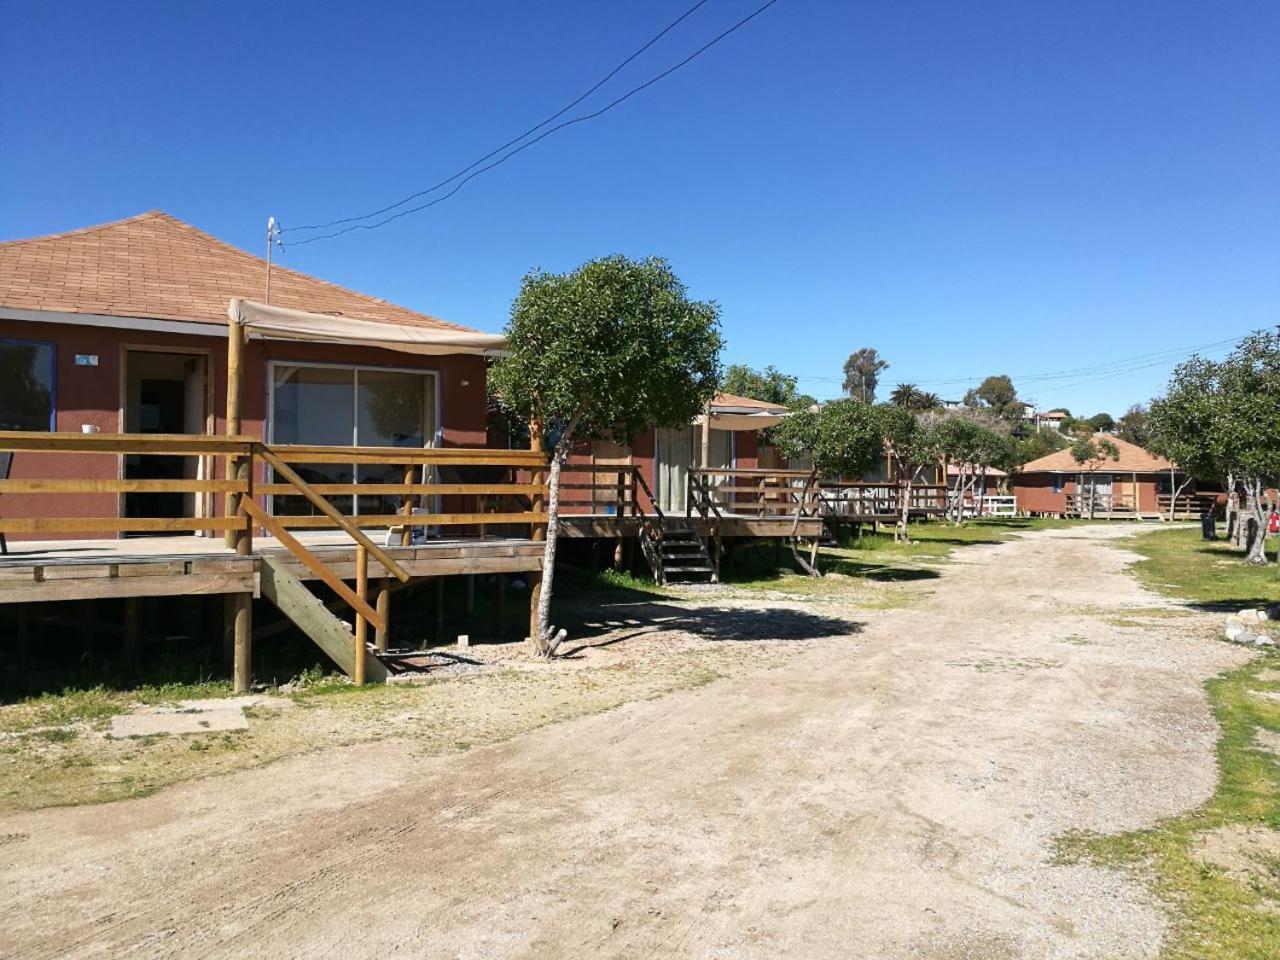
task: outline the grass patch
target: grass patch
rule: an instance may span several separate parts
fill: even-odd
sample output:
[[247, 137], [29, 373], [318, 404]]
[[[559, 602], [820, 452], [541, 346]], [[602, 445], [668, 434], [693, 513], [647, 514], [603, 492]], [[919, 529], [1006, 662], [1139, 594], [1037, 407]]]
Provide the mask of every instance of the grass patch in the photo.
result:
[[[1112, 837], [1081, 833], [1069, 835], [1059, 843], [1060, 856], [1067, 861], [1086, 860], [1107, 866], [1139, 870], [1153, 875], [1156, 892], [1179, 908], [1172, 936], [1162, 955], [1173, 960], [1271, 960], [1280, 956], [1280, 867], [1273, 850], [1256, 839], [1280, 841], [1280, 757], [1257, 744], [1258, 731], [1280, 734], [1280, 680], [1274, 679], [1279, 658], [1267, 656], [1206, 683], [1211, 706], [1223, 733], [1217, 747], [1219, 782], [1215, 795], [1196, 812], [1161, 823], [1153, 828]], [[1226, 855], [1207, 853], [1215, 844], [1226, 849]], [[1243, 835], [1255, 842], [1245, 847], [1237, 842]]]
[[1224, 541], [1204, 542], [1196, 529], [1172, 529], [1147, 532], [1119, 541], [1120, 545], [1142, 555], [1144, 559], [1134, 564], [1132, 569], [1142, 583], [1159, 593], [1200, 604], [1238, 608], [1264, 606], [1280, 601], [1280, 578], [1274, 565], [1254, 566], [1243, 564], [1240, 553]]

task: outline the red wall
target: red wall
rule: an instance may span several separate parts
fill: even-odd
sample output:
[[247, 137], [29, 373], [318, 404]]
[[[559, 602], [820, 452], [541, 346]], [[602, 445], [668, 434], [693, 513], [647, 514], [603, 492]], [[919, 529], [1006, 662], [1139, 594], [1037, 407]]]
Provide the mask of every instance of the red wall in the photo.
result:
[[[217, 434], [225, 433], [226, 383], [226, 337], [209, 337], [62, 324], [0, 320], [0, 338], [50, 342], [55, 344], [55, 426], [57, 431], [80, 433], [83, 424], [94, 424], [102, 434], [122, 432], [121, 371], [125, 347], [171, 347], [177, 352], [208, 353], [208, 376], [213, 386], [212, 410]], [[368, 347], [253, 340], [245, 348], [241, 404], [243, 434], [262, 438], [266, 410], [267, 390], [266, 373], [268, 360], [353, 364], [437, 371], [440, 375], [440, 418], [445, 446], [486, 446], [486, 369], [484, 357], [465, 355], [425, 357]], [[0, 514], [11, 517], [48, 516], [117, 517], [117, 494], [41, 496], [8, 494], [0, 498]], [[17, 454], [13, 460], [12, 478], [116, 478], [120, 472], [118, 455]], [[98, 366], [75, 366], [76, 354], [97, 354]]]
[[[1017, 474], [1013, 479], [1012, 487], [1020, 511], [1036, 513], [1064, 513], [1067, 509], [1066, 496], [1076, 492], [1076, 478], [1072, 475], [1061, 475], [1063, 489], [1058, 494], [1053, 491], [1054, 474], [1037, 472]], [[1155, 474], [1137, 474], [1139, 512], [1152, 513], [1159, 511], [1157, 499], [1158, 481]], [[1131, 492], [1133, 481], [1132, 474], [1112, 474], [1114, 493], [1127, 495]]]

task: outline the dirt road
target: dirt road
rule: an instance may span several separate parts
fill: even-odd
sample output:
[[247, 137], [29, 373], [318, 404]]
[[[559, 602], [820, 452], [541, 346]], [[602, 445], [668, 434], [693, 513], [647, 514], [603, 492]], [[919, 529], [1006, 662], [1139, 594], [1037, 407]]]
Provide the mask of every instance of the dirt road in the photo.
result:
[[1136, 879], [1092, 867], [1054, 865], [1054, 837], [1072, 829], [1125, 830], [1196, 805], [1213, 790], [1215, 732], [1200, 683], [1244, 655], [1209, 640], [1200, 616], [1146, 620], [1143, 608], [1163, 606], [1122, 571], [1127, 555], [1100, 541], [1125, 532], [1117, 527], [1081, 527], [963, 551], [914, 608], [873, 612], [797, 603], [798, 616], [847, 618], [847, 635], [815, 639], [771, 669], [549, 727], [496, 746], [424, 759], [403, 742], [323, 752], [121, 803], [5, 816], [0, 821], [0, 955], [8, 957], [682, 957], [1001, 958], [1148, 957], [1156, 954], [1167, 919]]

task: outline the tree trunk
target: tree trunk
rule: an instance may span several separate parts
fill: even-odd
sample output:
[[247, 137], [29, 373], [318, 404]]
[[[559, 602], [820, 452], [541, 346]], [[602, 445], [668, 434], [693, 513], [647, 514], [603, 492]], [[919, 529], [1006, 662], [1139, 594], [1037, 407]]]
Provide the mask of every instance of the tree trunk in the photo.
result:
[[1169, 521], [1172, 522], [1176, 520], [1176, 502], [1181, 493], [1188, 488], [1193, 480], [1189, 477], [1185, 480], [1181, 486], [1174, 487], [1174, 482], [1173, 471], [1171, 471], [1171, 489], [1173, 492], [1170, 508]]
[[895, 540], [899, 542], [909, 543], [909, 516], [912, 484], [910, 475], [904, 471], [905, 477], [903, 481], [901, 509], [898, 530]]
[[1245, 562], [1249, 564], [1263, 564], [1267, 562], [1265, 552], [1266, 533], [1262, 502], [1262, 484], [1260, 480], [1250, 478], [1245, 481], [1248, 533], [1246, 541], [1247, 551]]
[[976, 514], [976, 519], [981, 519], [984, 514], [987, 480], [987, 467], [983, 466], [979, 472], [978, 487], [978, 494]]
[[556, 445], [550, 467], [548, 482], [547, 528], [544, 553], [541, 592], [539, 598], [536, 622], [536, 635], [531, 640], [535, 652], [544, 655], [548, 652], [551, 639], [550, 614], [558, 536], [558, 515], [561, 471], [568, 454], [567, 433]]

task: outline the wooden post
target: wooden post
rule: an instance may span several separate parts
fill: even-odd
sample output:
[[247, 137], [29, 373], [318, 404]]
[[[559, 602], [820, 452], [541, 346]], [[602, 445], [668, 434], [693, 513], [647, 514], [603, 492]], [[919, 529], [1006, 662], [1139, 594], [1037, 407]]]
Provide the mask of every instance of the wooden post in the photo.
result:
[[[228, 316], [227, 372], [226, 417], [226, 432], [228, 436], [240, 435], [241, 427], [241, 413], [240, 402], [244, 335], [242, 325], [234, 316]], [[224, 513], [226, 517], [235, 517], [239, 511], [239, 494], [227, 494]], [[238, 475], [238, 459], [233, 455], [227, 455], [225, 474], [229, 480]], [[230, 528], [225, 534], [227, 547], [235, 547], [238, 531]]]
[[700, 465], [704, 470], [710, 467], [709, 457], [710, 453], [711, 425], [711, 404], [709, 400], [704, 407], [701, 429], [701, 440]]
[[[537, 612], [540, 600], [542, 580], [542, 573], [540, 569], [529, 574], [530, 597], [528, 638], [537, 650]], [[541, 422], [535, 417], [530, 419], [530, 449], [541, 452], [543, 437]], [[546, 525], [533, 523], [530, 534], [533, 541], [546, 541]], [[541, 493], [534, 493], [531, 498], [531, 508], [536, 513], [540, 513], [544, 508], [544, 499]], [[547, 478], [541, 470], [534, 470], [532, 476], [533, 484], [543, 484]]]
[[498, 573], [497, 579], [498, 637], [505, 637], [506, 633], [506, 575], [502, 573]]
[[[368, 622], [358, 609], [355, 614], [354, 661], [354, 681], [357, 686], [365, 685], [365, 660], [367, 645], [367, 632]], [[368, 588], [367, 550], [362, 544], [356, 544], [356, 595], [367, 602]]]
[[444, 632], [444, 576], [437, 576], [436, 581], [436, 637], [438, 642], [443, 640]]
[[[401, 536], [401, 546], [411, 546], [413, 529], [409, 524], [412, 518], [413, 513], [414, 495], [410, 493], [405, 493], [402, 505], [402, 513], [406, 519]], [[407, 485], [416, 483], [416, 468], [414, 464], [405, 464], [403, 472], [403, 483]]]
[[141, 600], [137, 597], [127, 597], [124, 602], [124, 624], [122, 653], [126, 669], [131, 676], [137, 667], [141, 626]]
[[247, 592], [232, 594], [231, 610], [233, 618], [234, 658], [234, 689], [237, 694], [249, 691], [251, 680], [252, 620], [252, 594]]
[[380, 582], [380, 588], [376, 600], [376, 610], [384, 625], [375, 631], [375, 643], [377, 650], [381, 653], [386, 653], [389, 645], [389, 636], [390, 626], [389, 609], [391, 589], [391, 578], [383, 578]]

